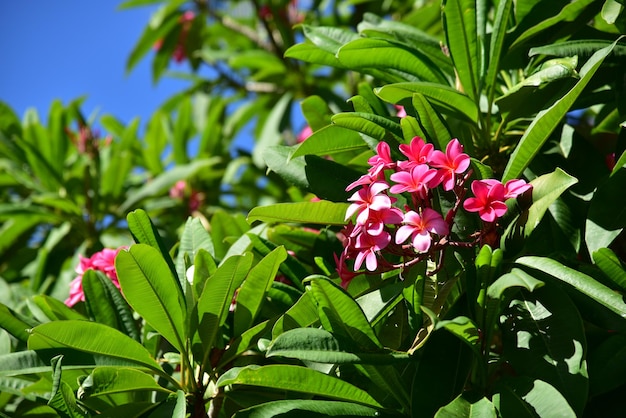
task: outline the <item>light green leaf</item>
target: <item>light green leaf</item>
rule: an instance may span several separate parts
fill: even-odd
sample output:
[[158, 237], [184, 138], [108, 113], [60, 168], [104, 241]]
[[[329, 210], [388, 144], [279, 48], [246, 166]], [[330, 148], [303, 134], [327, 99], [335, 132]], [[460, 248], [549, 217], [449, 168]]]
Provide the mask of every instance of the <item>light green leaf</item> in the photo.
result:
[[269, 223], [280, 222], [278, 223], [290, 222], [319, 224], [326, 225], [345, 225], [345, 215], [349, 204], [345, 203], [336, 203], [322, 200], [314, 202], [281, 203], [265, 206], [254, 207], [249, 213], [247, 220], [251, 223], [258, 220]]
[[473, 124], [478, 120], [479, 109], [473, 101], [465, 94], [449, 86], [435, 83], [423, 82], [413, 82], [409, 83], [401, 83], [389, 84], [376, 89], [375, 90], [376, 95], [389, 102], [396, 104], [403, 100], [412, 98], [414, 93], [419, 93], [426, 97], [429, 101], [439, 112], [462, 119]]
[[[435, 144], [437, 149], [441, 150], [445, 150], [452, 137], [442, 117], [434, 109], [427, 98], [421, 94], [414, 93], [412, 103], [416, 110], [418, 118], [417, 119], [421, 129], [426, 135], [426, 140]], [[461, 139], [462, 144], [468, 143], [462, 137]]]
[[56, 321], [40, 325], [32, 329], [28, 341], [28, 349], [33, 350], [40, 350], [50, 348], [62, 348], [67, 347], [93, 354], [110, 357], [135, 363], [158, 373], [163, 373], [162, 369], [145, 348], [136, 341], [122, 333], [105, 325], [93, 322], [72, 320]]
[[295, 158], [304, 155], [310, 154], [324, 156], [347, 151], [356, 151], [368, 149], [367, 145], [358, 133], [351, 129], [336, 125], [330, 125], [317, 130], [294, 150], [290, 158]]
[[115, 265], [122, 291], [129, 304], [158, 332], [176, 348], [181, 353], [185, 353], [186, 330], [186, 304], [178, 281], [172, 274], [166, 262], [158, 250], [145, 244], [135, 244], [128, 250], [123, 250], [118, 253], [115, 261]]
[[435, 325], [435, 330], [443, 328], [447, 330], [459, 338], [473, 350], [476, 355], [480, 355], [480, 336], [478, 328], [474, 322], [469, 318], [462, 315], [451, 320], [446, 320], [438, 321]]
[[325, 329], [338, 336], [353, 340], [358, 348], [366, 350], [375, 350], [383, 347], [382, 346], [366, 317], [363, 311], [353, 298], [337, 285], [332, 282], [328, 279], [322, 276], [311, 276], [309, 280], [310, 289], [308, 288], [317, 305], [321, 323]]
[[4, 304], [0, 303], [0, 327], [8, 332], [16, 338], [22, 342], [26, 342], [28, 338], [28, 330], [32, 327], [17, 316], [18, 315], [11, 309]]
[[[597, 39], [585, 39], [583, 40], [572, 40], [539, 47], [534, 47], [529, 50], [528, 54], [530, 58], [537, 55], [548, 55], [564, 57], [581, 56], [589, 56], [601, 49], [606, 47], [610, 47], [613, 41]], [[613, 50], [612, 54], [616, 56], [622, 56], [626, 55], [626, 46], [622, 45], [616, 45]]]
[[560, 392], [551, 385], [541, 380], [523, 377], [523, 378], [508, 379], [493, 397], [493, 402], [500, 414], [500, 416], [507, 417], [512, 415], [525, 418], [540, 417], [548, 417], [575, 418], [577, 415]]
[[343, 417], [381, 417], [380, 412], [375, 409], [353, 403], [334, 401], [308, 400], [281, 400], [268, 402], [238, 411], [235, 416], [238, 418], [271, 418], [279, 416], [287, 416], [296, 415], [306, 417], [312, 416]]
[[201, 249], [209, 253], [214, 259], [215, 255], [215, 250], [211, 236], [202, 224], [199, 218], [195, 218], [189, 217], [186, 223], [182, 234], [177, 256], [176, 261], [176, 270], [178, 278], [182, 286], [187, 286], [186, 273], [188, 267], [187, 262], [193, 262], [196, 256]]
[[402, 139], [402, 132], [399, 124], [385, 117], [368, 113], [352, 112], [337, 113], [331, 118], [333, 123], [339, 126], [347, 128], [367, 135], [380, 141], [387, 139], [387, 143], [391, 140], [390, 136], [393, 135], [398, 139]]
[[275, 278], [281, 263], [285, 261], [287, 257], [287, 251], [281, 246], [273, 250], [251, 269], [247, 276], [238, 293], [234, 319], [234, 335], [242, 335], [246, 330], [252, 326], [260, 310], [267, 293]]
[[549, 108], [541, 111], [531, 123], [522, 137], [510, 158], [504, 171], [502, 180], [507, 181], [519, 177], [535, 156], [538, 153], [542, 146], [580, 95], [604, 60], [612, 52], [615, 42], [612, 45], [597, 52], [584, 64], [580, 71], [580, 80], [562, 98], [558, 100]]
[[542, 271], [554, 277], [559, 280], [572, 286], [577, 290], [591, 298], [622, 317], [626, 318], [626, 304], [621, 296], [609, 288], [601, 284], [591, 277], [571, 268], [565, 266], [557, 261], [545, 257], [527, 256], [516, 259], [516, 263]]
[[502, 52], [505, 36], [507, 32], [507, 27], [514, 4], [513, 0], [504, 0], [499, 2], [496, 8], [488, 55], [489, 59], [487, 73], [485, 77], [485, 88], [489, 107], [493, 103], [493, 99], [495, 94], [497, 84], [496, 82], [498, 74], [500, 70], [500, 60], [503, 54]]
[[620, 287], [622, 291], [626, 291], [626, 270], [621, 261], [611, 249], [607, 248], [600, 248], [592, 254], [593, 260], [594, 262], [611, 281]]
[[89, 397], [106, 396], [117, 393], [131, 391], [144, 390], [166, 392], [171, 391], [159, 385], [153, 377], [137, 369], [117, 367], [97, 367], [82, 381], [77, 393], [79, 399], [83, 399]]
[[267, 320], [248, 329], [241, 334], [229, 342], [228, 346], [221, 357], [218, 366], [217, 364], [217, 369], [221, 369], [227, 365], [248, 350], [256, 346], [259, 340], [264, 337], [270, 332], [272, 327], [274, 324], [271, 320]]
[[350, 340], [338, 339], [329, 332], [318, 328], [296, 328], [283, 333], [273, 340], [266, 353], [266, 357], [278, 356], [328, 364], [357, 363], [363, 363], [379, 365], [396, 362], [400, 360], [408, 360], [409, 355], [405, 353], [394, 353], [388, 350], [379, 350], [379, 352], [364, 351], [353, 345]]
[[259, 138], [252, 152], [252, 160], [257, 167], [262, 168], [266, 167], [263, 155], [267, 148], [278, 145], [282, 142], [281, 129], [282, 122], [285, 116], [289, 112], [292, 95], [291, 93], [285, 93], [272, 107], [270, 113], [265, 121]]
[[495, 407], [486, 397], [480, 398], [464, 393], [456, 398], [449, 404], [439, 409], [434, 418], [496, 418], [497, 416]]
[[291, 329], [310, 326], [317, 322], [319, 318], [317, 308], [310, 293], [308, 292], [303, 294], [275, 323], [272, 330], [272, 338], [275, 338], [279, 335]]
[[52, 359], [52, 363], [53, 373], [52, 378], [53, 380], [51, 396], [47, 404], [53, 408], [65, 418], [82, 418], [86, 416], [86, 413], [77, 404], [75, 396], [69, 384], [62, 380], [61, 381], [62, 371], [61, 363], [63, 356], [59, 356]]
[[501, 276], [490, 285], [487, 290], [487, 295], [493, 299], [501, 299], [507, 289], [521, 287], [531, 292], [545, 284], [519, 268], [513, 268], [510, 272]]
[[267, 366], [253, 366], [231, 369], [221, 376], [217, 383], [218, 387], [241, 384], [250, 386], [265, 387], [278, 390], [299, 392], [322, 397], [355, 403], [380, 409], [380, 404], [366, 392], [352, 385], [337, 378], [303, 367], [287, 365], [269, 365]]
[[216, 271], [206, 282], [203, 291], [198, 300], [197, 310], [198, 312], [198, 331], [204, 349], [205, 357], [208, 355], [215, 344], [215, 340], [220, 334], [221, 327], [225, 324], [229, 309], [232, 300], [236, 289], [239, 287], [250, 270], [253, 258], [252, 253], [247, 253], [242, 256], [234, 256], [230, 257], [223, 262]]

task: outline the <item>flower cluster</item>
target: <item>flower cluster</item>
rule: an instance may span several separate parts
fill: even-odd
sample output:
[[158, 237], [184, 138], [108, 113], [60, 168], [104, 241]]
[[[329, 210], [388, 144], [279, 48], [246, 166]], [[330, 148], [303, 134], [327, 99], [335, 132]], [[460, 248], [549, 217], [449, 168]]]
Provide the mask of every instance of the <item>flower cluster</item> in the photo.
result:
[[70, 307], [81, 301], [85, 300], [82, 284], [82, 279], [85, 272], [90, 269], [103, 272], [108, 277], [119, 290], [120, 286], [115, 269], [114, 261], [119, 251], [126, 247], [121, 247], [117, 249], [112, 249], [106, 248], [99, 252], [94, 253], [91, 257], [87, 258], [80, 255], [80, 262], [75, 271], [78, 275], [70, 284], [70, 292], [69, 297], [65, 300], [65, 304]]
[[[354, 218], [344, 230], [344, 250], [337, 260], [339, 274], [345, 287], [364, 265], [368, 272], [384, 271], [424, 260], [448, 245], [474, 245], [480, 241], [480, 233], [475, 234], [475, 241], [469, 243], [453, 242], [450, 237], [455, 215], [460, 205], [468, 212], [477, 212], [486, 225], [492, 229], [498, 218], [502, 217], [506, 211], [505, 200], [516, 197], [532, 187], [523, 180], [512, 180], [503, 185], [499, 180], [489, 179], [473, 181], [471, 187], [474, 196], [463, 200], [467, 190], [465, 185], [471, 175], [469, 156], [463, 152], [463, 147], [457, 139], [452, 139], [443, 152], [416, 136], [409, 144], [400, 145], [399, 150], [407, 159], [397, 161], [392, 158], [389, 145], [383, 141], [378, 144], [375, 155], [368, 160], [369, 168], [367, 173], [348, 186], [346, 190], [359, 189], [348, 199], [351, 203], [346, 213], [346, 220]], [[439, 187], [455, 194], [456, 202], [445, 217], [432, 206], [433, 190]], [[392, 264], [384, 257], [383, 253], [402, 257], [403, 263], [399, 265]], [[394, 205], [399, 201], [399, 195], [405, 196], [406, 203], [402, 209]], [[345, 260], [354, 260], [353, 272], [346, 268]]]

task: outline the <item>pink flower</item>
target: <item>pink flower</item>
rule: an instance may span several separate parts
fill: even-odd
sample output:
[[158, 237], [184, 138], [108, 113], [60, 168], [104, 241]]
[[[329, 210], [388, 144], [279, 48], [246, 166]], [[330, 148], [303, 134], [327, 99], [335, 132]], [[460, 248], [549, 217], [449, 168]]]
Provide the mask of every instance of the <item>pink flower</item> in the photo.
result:
[[456, 138], [448, 142], [445, 155], [442, 151], [436, 150], [432, 152], [431, 159], [431, 165], [434, 167], [439, 168], [444, 190], [449, 191], [453, 189], [456, 183], [456, 174], [464, 173], [468, 169], [470, 162], [470, 157], [462, 152], [464, 148]]
[[357, 220], [357, 224], [365, 225], [370, 216], [370, 210], [379, 211], [391, 208], [391, 198], [384, 194], [382, 195], [378, 194], [390, 187], [389, 185], [383, 182], [374, 182], [353, 194], [348, 200], [354, 202], [347, 210], [346, 215], [346, 219], [350, 218], [353, 214], [358, 213]]
[[365, 260], [367, 270], [371, 271], [375, 271], [377, 267], [377, 259], [376, 252], [381, 250], [387, 246], [391, 241], [391, 237], [389, 233], [383, 231], [381, 234], [374, 236], [364, 233], [361, 234], [356, 237], [356, 242], [355, 247], [358, 251], [355, 261], [354, 268], [355, 271], [360, 269]]
[[431, 233], [435, 233], [441, 236], [446, 236], [449, 232], [449, 228], [439, 213], [430, 208], [424, 208], [421, 216], [414, 211], [407, 212], [404, 216], [404, 225], [397, 230], [395, 240], [397, 244], [401, 244], [410, 237], [412, 238], [412, 245], [418, 252], [423, 253], [427, 252], [430, 248], [432, 240]]
[[368, 171], [373, 178], [377, 176], [385, 169], [394, 169], [396, 165], [395, 161], [392, 159], [389, 145], [385, 142], [379, 142], [376, 149], [377, 153], [372, 157], [368, 159], [368, 163], [371, 167]]
[[378, 211], [372, 210], [369, 212], [369, 216], [365, 224], [356, 226], [352, 233], [353, 236], [359, 235], [363, 229], [368, 234], [374, 236], [380, 235], [383, 232], [385, 224], [398, 224], [402, 222], [403, 218], [403, 214], [401, 210], [392, 206], [391, 208]]
[[312, 128], [308, 125], [306, 125], [300, 132], [297, 136], [296, 141], [298, 142], [296, 143], [301, 143], [305, 141], [309, 137], [313, 134]]
[[185, 180], [180, 180], [175, 183], [175, 184], [169, 191], [169, 196], [173, 199], [181, 199], [184, 197], [185, 193], [186, 186], [187, 184]]
[[399, 146], [400, 151], [410, 160], [406, 161], [402, 161], [397, 164], [403, 170], [409, 170], [414, 167], [421, 164], [426, 164], [430, 162], [430, 158], [434, 150], [434, 146], [431, 144], [426, 144], [422, 138], [416, 136], [411, 141], [409, 145], [403, 144]]
[[504, 215], [508, 209], [504, 202], [506, 190], [504, 185], [496, 180], [488, 179], [490, 180], [478, 180], [472, 182], [471, 187], [475, 197], [466, 199], [463, 203], [463, 207], [470, 212], [478, 212], [481, 219], [486, 222], [493, 222], [498, 218]]
[[390, 177], [391, 180], [397, 183], [390, 188], [390, 193], [401, 193], [405, 192], [416, 193], [420, 199], [427, 199], [430, 188], [436, 186], [438, 182], [437, 170], [429, 168], [429, 166], [425, 164], [421, 164], [412, 168], [410, 172], [404, 171], [393, 173]]
[[120, 285], [116, 273], [114, 264], [115, 258], [118, 252], [125, 247], [121, 247], [117, 249], [110, 249], [106, 248], [99, 252], [95, 253], [89, 258], [81, 256], [79, 264], [75, 270], [78, 275], [70, 284], [70, 289], [69, 296], [64, 303], [70, 307], [81, 301], [85, 300], [82, 284], [82, 279], [85, 272], [90, 269], [102, 272], [109, 277], [115, 286], [120, 290]]
[[514, 198], [528, 190], [532, 188], [532, 185], [527, 183], [523, 180], [519, 179], [514, 179], [509, 181], [504, 185], [505, 189], [505, 196], [504, 194], [505, 199]]
[[394, 105], [395, 108], [397, 113], [396, 112], [396, 116], [402, 118], [408, 116], [404, 107], [400, 105]]

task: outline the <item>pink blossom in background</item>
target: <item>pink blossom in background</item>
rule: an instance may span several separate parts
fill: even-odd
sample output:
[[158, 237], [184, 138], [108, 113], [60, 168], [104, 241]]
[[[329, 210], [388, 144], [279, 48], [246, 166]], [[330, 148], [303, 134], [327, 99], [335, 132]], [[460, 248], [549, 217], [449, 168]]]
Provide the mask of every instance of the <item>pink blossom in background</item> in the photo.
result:
[[402, 118], [408, 116], [404, 107], [400, 105], [394, 105], [394, 106], [396, 110], [397, 111], [396, 116]]
[[173, 199], [181, 199], [183, 198], [185, 194], [186, 184], [187, 184], [185, 180], [180, 180], [175, 183], [175, 184], [169, 191], [169, 196]]
[[80, 256], [80, 262], [75, 271], [78, 275], [70, 284], [70, 289], [69, 296], [64, 302], [67, 306], [72, 307], [77, 303], [85, 300], [82, 284], [82, 279], [85, 272], [90, 269], [103, 272], [106, 276], [110, 278], [114, 285], [120, 290], [120, 287], [114, 264], [115, 258], [119, 251], [126, 247], [121, 247], [117, 249], [112, 249], [106, 248], [99, 252], [95, 253], [89, 258]]
[[301, 130], [296, 139], [297, 143], [301, 143], [305, 141], [309, 137], [313, 134], [312, 128], [308, 125]]

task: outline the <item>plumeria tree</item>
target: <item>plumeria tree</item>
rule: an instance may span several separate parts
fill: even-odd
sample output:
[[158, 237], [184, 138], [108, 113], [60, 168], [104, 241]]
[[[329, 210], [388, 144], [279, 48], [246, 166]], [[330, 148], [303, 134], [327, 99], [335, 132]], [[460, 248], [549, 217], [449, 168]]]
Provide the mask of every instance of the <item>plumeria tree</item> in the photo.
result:
[[[245, 417], [249, 416], [574, 417], [622, 417], [626, 336], [624, 206], [626, 147], [624, 140], [624, 3], [620, 0], [378, 1], [130, 1], [120, 8], [160, 4], [128, 58], [129, 72], [142, 58], [152, 60], [153, 78], [186, 77], [191, 85], [162, 105], [139, 136], [139, 120], [126, 125], [108, 114], [93, 122], [82, 117], [79, 103], [53, 104], [46, 124], [31, 110], [21, 121], [6, 103], [0, 106], [0, 223], [0, 414], [7, 416]], [[232, 143], [252, 125], [252, 150], [234, 149]]]

